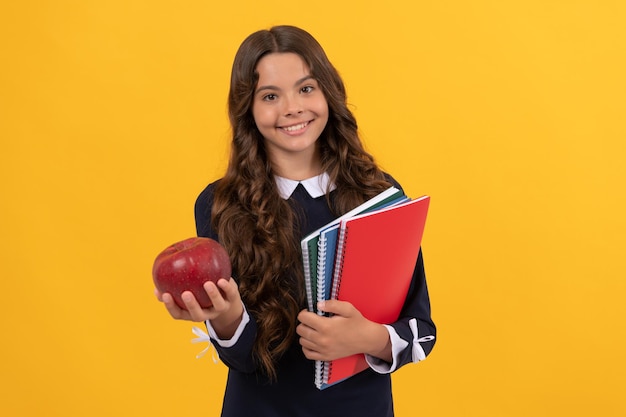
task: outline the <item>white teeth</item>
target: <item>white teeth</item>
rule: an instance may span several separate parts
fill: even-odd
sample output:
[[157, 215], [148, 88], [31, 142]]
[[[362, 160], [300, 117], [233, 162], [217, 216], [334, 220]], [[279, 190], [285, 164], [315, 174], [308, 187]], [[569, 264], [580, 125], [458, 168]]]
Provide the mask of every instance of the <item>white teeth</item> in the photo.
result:
[[296, 131], [302, 129], [308, 125], [308, 122], [304, 122], [297, 125], [287, 127], [283, 127], [283, 129], [289, 132]]

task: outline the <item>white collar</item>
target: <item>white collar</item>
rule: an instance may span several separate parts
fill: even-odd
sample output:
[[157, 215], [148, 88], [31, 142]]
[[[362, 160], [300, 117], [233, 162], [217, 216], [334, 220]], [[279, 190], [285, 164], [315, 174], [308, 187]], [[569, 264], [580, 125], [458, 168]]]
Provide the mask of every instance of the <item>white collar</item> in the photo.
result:
[[[305, 180], [299, 181], [289, 179], [277, 176], [274, 177], [277, 185], [280, 196], [285, 200], [289, 198], [299, 184], [302, 184], [310, 196], [314, 198], [317, 198], [324, 195], [330, 182], [329, 174], [325, 173], [325, 172], [317, 176]], [[336, 188], [335, 184], [330, 184], [330, 192]]]

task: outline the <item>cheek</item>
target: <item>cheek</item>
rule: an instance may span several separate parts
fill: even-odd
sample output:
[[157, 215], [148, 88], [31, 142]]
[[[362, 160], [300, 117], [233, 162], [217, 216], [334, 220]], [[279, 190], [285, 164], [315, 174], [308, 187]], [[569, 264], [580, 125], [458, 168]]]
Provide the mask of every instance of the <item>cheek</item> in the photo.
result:
[[274, 119], [271, 112], [256, 108], [258, 109], [253, 109], [252, 113], [255, 123], [258, 128], [266, 127], [274, 124]]
[[320, 104], [318, 108], [317, 113], [319, 117], [324, 119], [326, 124], [328, 120], [329, 116], [329, 109], [327, 104], [324, 100], [324, 102]]
[[327, 101], [324, 99], [322, 99], [318, 101], [317, 106], [317, 113], [321, 115], [325, 115], [327, 119], [329, 113], [329, 109]]

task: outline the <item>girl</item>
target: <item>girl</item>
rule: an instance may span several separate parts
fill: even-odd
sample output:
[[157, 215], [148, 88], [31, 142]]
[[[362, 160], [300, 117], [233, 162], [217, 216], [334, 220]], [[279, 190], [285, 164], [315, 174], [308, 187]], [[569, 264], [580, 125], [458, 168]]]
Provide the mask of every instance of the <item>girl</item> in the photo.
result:
[[[170, 294], [157, 294], [173, 318], [205, 322], [214, 345], [229, 371], [222, 412], [223, 417], [394, 416], [390, 373], [408, 363], [422, 360], [433, 349], [435, 329], [432, 319], [421, 253], [418, 258], [410, 290], [399, 320], [387, 326], [368, 321], [350, 303], [334, 300], [319, 305], [332, 317], [320, 316], [306, 310], [300, 239], [392, 185], [400, 188], [393, 178], [380, 170], [359, 140], [356, 121], [347, 107], [345, 85], [317, 41], [307, 32], [292, 26], [279, 26], [254, 33], [244, 40], [234, 59], [229, 96], [229, 114], [233, 135], [230, 161], [224, 177], [206, 187], [198, 197], [195, 207], [197, 234], [220, 241], [231, 255], [234, 279], [206, 283], [204, 287], [214, 306], [203, 310], [189, 291], [182, 294], [187, 310], [177, 307]], [[314, 361], [335, 359], [356, 353], [364, 353], [371, 368], [320, 392], [314, 385]], [[419, 340], [418, 335], [433, 335]]]

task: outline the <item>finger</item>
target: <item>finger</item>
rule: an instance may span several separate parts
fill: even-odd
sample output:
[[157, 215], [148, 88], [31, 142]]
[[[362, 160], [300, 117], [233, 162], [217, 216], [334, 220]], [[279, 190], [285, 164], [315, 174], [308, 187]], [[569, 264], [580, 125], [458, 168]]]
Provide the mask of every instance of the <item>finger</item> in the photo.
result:
[[224, 298], [222, 294], [217, 287], [215, 283], [211, 281], [208, 281], [204, 283], [203, 287], [205, 291], [211, 300], [212, 306], [216, 311], [220, 311], [227, 308], [227, 302]]
[[167, 293], [163, 293], [161, 296], [162, 301], [171, 316], [176, 319], [179, 319], [183, 318], [183, 311], [176, 303], [171, 294]]
[[322, 360], [322, 356], [316, 351], [302, 346], [302, 350], [306, 358], [310, 360]]
[[305, 338], [300, 338], [299, 341], [300, 344], [304, 351], [305, 350], [313, 351], [317, 352], [317, 347], [314, 343], [309, 340]]
[[181, 295], [181, 297], [190, 317], [193, 321], [200, 322], [204, 321], [206, 319], [206, 315], [202, 308], [195, 297], [192, 292], [188, 291], [184, 291]]
[[162, 298], [162, 294], [156, 287], [154, 290], [154, 293], [158, 301], [162, 302], [163, 301]]
[[313, 328], [317, 328], [319, 324], [321, 318], [318, 314], [308, 311], [309, 310], [304, 310], [299, 313], [297, 317], [299, 321], [309, 327]]
[[301, 337], [306, 339], [310, 339], [312, 334], [313, 329], [308, 326], [304, 324], [299, 324], [296, 328], [296, 333]]
[[309, 311], [307, 310], [302, 310], [297, 316], [297, 318], [298, 322], [302, 323], [306, 323]]
[[233, 301], [240, 298], [237, 284], [234, 279], [230, 278], [231, 279], [221, 279], [217, 281], [217, 286], [222, 290], [224, 294], [226, 299]]
[[351, 316], [353, 312], [354, 308], [351, 303], [343, 301], [335, 300], [327, 300], [318, 302], [318, 310], [336, 315], [347, 317]]

